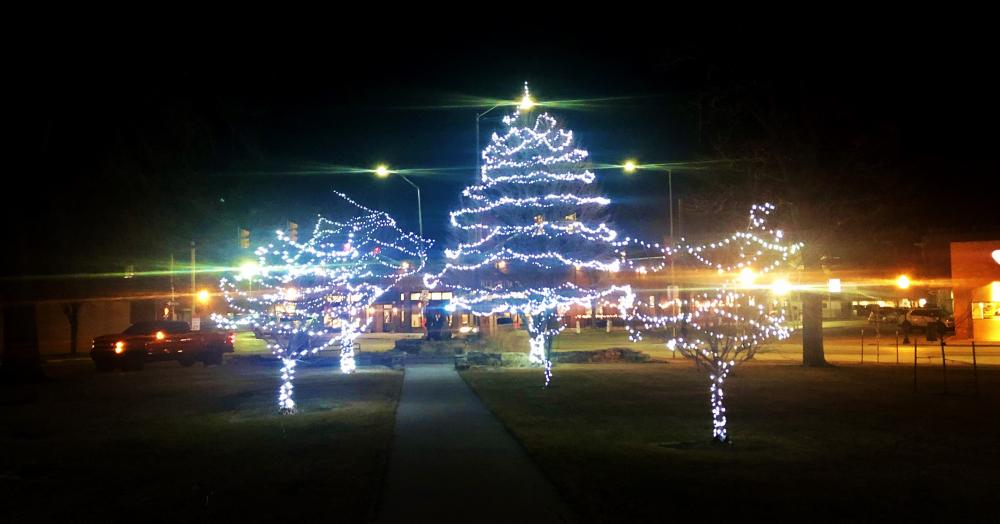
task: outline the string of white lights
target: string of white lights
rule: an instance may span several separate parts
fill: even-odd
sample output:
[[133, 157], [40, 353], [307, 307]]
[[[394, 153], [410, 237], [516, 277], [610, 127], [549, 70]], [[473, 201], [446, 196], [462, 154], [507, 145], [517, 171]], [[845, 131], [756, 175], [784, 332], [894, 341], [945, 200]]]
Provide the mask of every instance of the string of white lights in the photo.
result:
[[373, 319], [361, 320], [362, 313], [380, 296], [402, 279], [423, 270], [431, 242], [411, 233], [401, 230], [388, 214], [366, 208], [341, 193], [335, 194], [362, 212], [341, 223], [318, 216], [311, 237], [300, 243], [282, 231], [276, 231], [276, 241], [255, 249], [256, 262], [245, 265], [238, 274], [220, 278], [220, 290], [234, 315], [212, 315], [216, 322], [231, 329], [250, 327], [268, 339], [268, 347], [282, 362], [278, 402], [281, 412], [294, 412], [295, 406], [293, 395], [296, 360], [339, 345], [341, 373], [350, 374], [356, 370], [355, 349], [356, 340], [369, 326]]
[[766, 217], [776, 208], [771, 203], [751, 206], [748, 229], [718, 241], [697, 245], [683, 243], [671, 246], [662, 246], [628, 238], [618, 243], [619, 248], [629, 246], [629, 250], [652, 251], [660, 255], [640, 257], [644, 261], [662, 259], [652, 266], [634, 264], [628, 257], [627, 249], [619, 249], [625, 271], [631, 270], [640, 274], [662, 271], [672, 262], [687, 267], [707, 267], [713, 269], [706, 279], [717, 282], [711, 292], [690, 292], [687, 298], [675, 296], [659, 305], [661, 312], [651, 304], [634, 303], [627, 314], [627, 330], [632, 341], [641, 341], [643, 333], [653, 331], [665, 334], [667, 348], [695, 361], [698, 366], [709, 371], [713, 438], [721, 443], [728, 440], [728, 420], [725, 404], [724, 384], [737, 362], [752, 358], [760, 346], [769, 339], [787, 339], [791, 334], [780, 301], [772, 300], [771, 287], [754, 284], [758, 275], [786, 269], [792, 256], [802, 250], [802, 243], [783, 244], [784, 233], [780, 230], [768, 229]]
[[479, 317], [500, 314], [524, 316], [529, 333], [530, 361], [544, 368], [546, 387], [552, 379], [551, 341], [562, 329], [560, 314], [571, 306], [589, 306], [595, 303], [614, 303], [631, 300], [631, 287], [604, 283], [596, 276], [619, 271], [622, 262], [615, 250], [617, 233], [600, 219], [611, 200], [595, 193], [595, 176], [587, 164], [589, 154], [576, 146], [573, 133], [562, 128], [553, 116], [544, 113], [533, 119], [526, 109], [503, 117], [505, 132], [492, 134], [491, 142], [483, 149], [480, 180], [462, 193], [473, 205], [450, 212], [450, 225], [467, 237], [445, 251], [446, 261], [440, 273], [424, 275], [424, 283], [431, 289], [444, 284], [455, 293], [449, 308], [466, 310]]

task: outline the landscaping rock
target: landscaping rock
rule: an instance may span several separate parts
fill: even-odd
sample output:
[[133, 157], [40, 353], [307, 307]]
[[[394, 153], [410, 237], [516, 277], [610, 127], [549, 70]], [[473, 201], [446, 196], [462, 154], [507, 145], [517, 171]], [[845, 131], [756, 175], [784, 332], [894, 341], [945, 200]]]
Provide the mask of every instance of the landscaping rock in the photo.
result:
[[502, 367], [523, 368], [532, 366], [529, 360], [529, 355], [525, 353], [506, 352], [500, 354], [501, 363]]
[[405, 365], [407, 354], [400, 351], [393, 350], [388, 352], [377, 352], [365, 353], [363, 352], [356, 354], [356, 363], [361, 366], [383, 366], [395, 369], [402, 369]]
[[405, 338], [396, 340], [394, 346], [394, 351], [403, 352], [409, 354], [416, 354], [420, 353], [425, 341], [418, 339], [413, 339]]
[[499, 353], [489, 353], [477, 351], [471, 351], [465, 354], [467, 364], [470, 366], [489, 366], [496, 367], [501, 365], [501, 358]]
[[624, 348], [607, 348], [609, 349], [590, 351], [578, 351], [556, 352], [552, 355], [552, 360], [557, 363], [611, 363], [616, 362], [639, 363], [649, 362], [651, 359], [650, 355], [635, 350]]

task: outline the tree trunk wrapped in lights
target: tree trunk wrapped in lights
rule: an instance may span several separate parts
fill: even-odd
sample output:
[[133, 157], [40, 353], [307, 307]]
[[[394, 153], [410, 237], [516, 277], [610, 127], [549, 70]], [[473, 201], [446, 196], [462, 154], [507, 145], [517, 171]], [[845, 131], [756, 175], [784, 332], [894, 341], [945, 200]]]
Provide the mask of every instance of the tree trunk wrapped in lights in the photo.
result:
[[282, 231], [277, 231], [275, 242], [256, 249], [257, 261], [242, 268], [239, 274], [221, 279], [220, 288], [233, 313], [232, 317], [212, 315], [216, 321], [233, 329], [248, 325], [269, 341], [268, 347], [282, 362], [279, 407], [284, 413], [296, 410], [293, 398], [295, 367], [298, 360], [334, 346], [340, 348], [340, 370], [347, 374], [355, 372], [354, 340], [367, 329], [372, 317], [362, 324], [361, 313], [398, 281], [423, 269], [430, 242], [414, 234], [402, 231], [389, 215], [363, 207], [340, 193], [335, 193], [362, 213], [340, 223], [319, 216], [310, 239], [300, 243], [291, 239]]
[[[771, 338], [783, 339], [790, 336], [780, 298], [792, 288], [783, 272], [792, 266], [790, 258], [800, 251], [802, 244], [783, 244], [783, 232], [767, 228], [765, 217], [774, 210], [774, 205], [764, 204], [751, 207], [749, 229], [721, 240], [700, 245], [686, 244], [662, 247], [628, 239], [620, 243], [624, 266], [646, 274], [650, 268], [631, 264], [628, 252], [657, 250], [664, 261], [674, 257], [674, 264], [684, 264], [690, 289], [711, 291], [686, 291], [672, 303], [660, 303], [661, 312], [637, 304], [628, 314], [630, 339], [640, 341], [644, 332], [663, 334], [668, 348], [694, 361], [698, 368], [709, 373], [713, 439], [719, 442], [728, 442], [728, 419], [725, 404], [725, 382], [737, 363], [753, 358], [763, 342]], [[652, 266], [652, 271], [662, 271], [668, 263]], [[646, 262], [650, 256], [641, 256]]]
[[544, 113], [533, 119], [527, 108], [504, 117], [505, 133], [492, 135], [491, 143], [484, 149], [479, 183], [464, 189], [463, 196], [468, 207], [450, 212], [450, 222], [460, 240], [455, 247], [445, 250], [446, 264], [440, 273], [424, 277], [429, 288], [442, 282], [456, 292], [451, 307], [470, 311], [476, 315], [511, 314], [525, 317], [530, 337], [530, 361], [545, 369], [545, 385], [551, 383], [551, 340], [562, 328], [559, 315], [570, 306], [588, 307], [593, 299], [612, 303], [631, 294], [628, 287], [609, 285], [604, 277], [620, 268], [614, 249], [616, 232], [603, 221], [608, 199], [596, 193], [594, 173], [588, 169], [588, 152], [575, 146], [573, 132], [562, 129], [553, 117]]

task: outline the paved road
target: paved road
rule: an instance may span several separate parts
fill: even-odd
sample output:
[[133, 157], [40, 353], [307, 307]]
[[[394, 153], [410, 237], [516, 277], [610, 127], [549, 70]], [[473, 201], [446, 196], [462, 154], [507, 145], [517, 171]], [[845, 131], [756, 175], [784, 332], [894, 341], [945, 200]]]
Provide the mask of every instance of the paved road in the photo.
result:
[[407, 366], [401, 400], [397, 410], [395, 431], [386, 483], [377, 521], [386, 523], [445, 522], [506, 522], [523, 524], [529, 522], [573, 522], [572, 516], [551, 485], [519, 445], [465, 384], [450, 364]]

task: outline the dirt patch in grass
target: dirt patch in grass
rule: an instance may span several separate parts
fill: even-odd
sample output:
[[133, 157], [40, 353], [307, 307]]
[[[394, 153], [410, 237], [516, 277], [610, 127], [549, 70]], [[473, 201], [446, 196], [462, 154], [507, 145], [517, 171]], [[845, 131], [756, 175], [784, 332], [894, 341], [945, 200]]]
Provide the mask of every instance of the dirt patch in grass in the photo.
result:
[[682, 361], [669, 365], [568, 365], [555, 367], [554, 388], [542, 389], [540, 369], [471, 370], [462, 375], [523, 444], [579, 514], [594, 522], [624, 521], [639, 522], [700, 519], [710, 515], [793, 519], [813, 521], [946, 518], [950, 520], [985, 519], [993, 513], [1000, 459], [1000, 369], [980, 370], [981, 397], [973, 396], [971, 369], [949, 370], [947, 396], [938, 373], [921, 369], [919, 392], [913, 392], [910, 369], [903, 367], [833, 367], [815, 370], [794, 366], [747, 364], [739, 367], [727, 390], [732, 446], [709, 445], [711, 435], [707, 377]]

